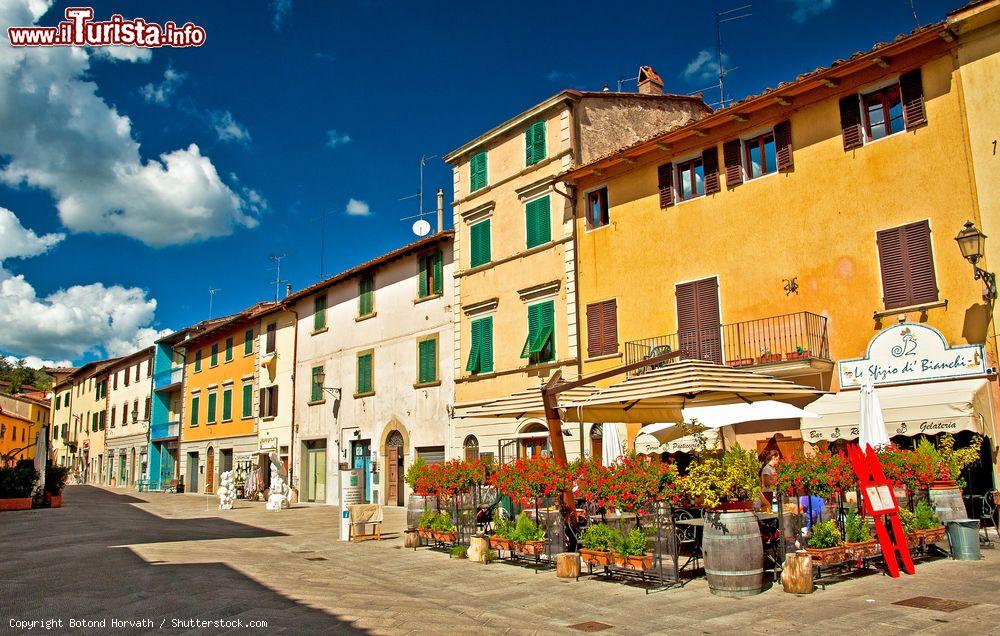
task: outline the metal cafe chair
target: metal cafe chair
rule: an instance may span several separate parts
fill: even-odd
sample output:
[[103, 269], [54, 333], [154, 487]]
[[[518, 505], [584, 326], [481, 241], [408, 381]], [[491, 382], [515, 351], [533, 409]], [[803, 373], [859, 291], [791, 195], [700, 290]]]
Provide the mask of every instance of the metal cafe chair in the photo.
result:
[[677, 570], [684, 570], [689, 564], [694, 563], [694, 568], [697, 569], [701, 555], [698, 537], [698, 530], [697, 526], [688, 524], [678, 524], [679, 521], [685, 521], [694, 519], [694, 517], [689, 511], [682, 509], [674, 509], [672, 512], [679, 555], [685, 547], [689, 551], [687, 560]]
[[973, 495], [971, 499], [974, 511], [978, 508], [981, 534], [980, 535], [980, 543], [983, 545], [991, 545], [991, 541], [989, 535], [989, 529], [992, 527], [1000, 540], [1000, 529], [998, 529], [996, 513], [998, 497], [1000, 497], [1000, 491], [988, 491], [983, 495]]

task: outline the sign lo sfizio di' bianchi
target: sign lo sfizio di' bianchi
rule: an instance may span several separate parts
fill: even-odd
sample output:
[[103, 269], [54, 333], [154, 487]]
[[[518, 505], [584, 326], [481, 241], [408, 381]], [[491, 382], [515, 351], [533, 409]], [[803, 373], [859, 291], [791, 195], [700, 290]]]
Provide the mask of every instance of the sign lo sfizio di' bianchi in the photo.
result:
[[838, 370], [841, 389], [858, 387], [866, 376], [872, 377], [875, 385], [887, 385], [983, 375], [988, 372], [982, 345], [964, 345], [949, 347], [942, 334], [932, 327], [914, 323], [902, 323], [881, 331], [870, 342], [865, 357], [838, 361]]

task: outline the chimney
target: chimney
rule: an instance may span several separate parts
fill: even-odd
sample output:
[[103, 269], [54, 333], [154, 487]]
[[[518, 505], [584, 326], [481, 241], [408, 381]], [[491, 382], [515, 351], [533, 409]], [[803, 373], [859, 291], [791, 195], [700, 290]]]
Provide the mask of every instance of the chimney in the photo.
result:
[[638, 91], [640, 94], [653, 95], [660, 95], [663, 91], [663, 81], [650, 66], [641, 66], [638, 75]]
[[285, 297], [287, 297], [291, 295], [292, 291], [292, 286], [290, 283], [286, 283], [285, 290]]
[[437, 232], [439, 233], [443, 231], [444, 214], [444, 196], [443, 189], [439, 188], [437, 191]]

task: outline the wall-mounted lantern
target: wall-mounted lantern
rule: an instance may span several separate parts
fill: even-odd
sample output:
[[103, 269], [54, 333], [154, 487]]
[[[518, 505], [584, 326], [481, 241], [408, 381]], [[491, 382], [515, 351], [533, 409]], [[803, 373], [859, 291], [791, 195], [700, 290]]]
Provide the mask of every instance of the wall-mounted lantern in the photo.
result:
[[995, 274], [982, 269], [978, 265], [979, 260], [983, 257], [986, 235], [979, 231], [971, 221], [967, 221], [962, 231], [955, 237], [964, 258], [972, 264], [974, 269], [974, 280], [983, 280], [985, 288], [983, 294], [983, 299], [991, 305], [997, 299], [997, 292]]

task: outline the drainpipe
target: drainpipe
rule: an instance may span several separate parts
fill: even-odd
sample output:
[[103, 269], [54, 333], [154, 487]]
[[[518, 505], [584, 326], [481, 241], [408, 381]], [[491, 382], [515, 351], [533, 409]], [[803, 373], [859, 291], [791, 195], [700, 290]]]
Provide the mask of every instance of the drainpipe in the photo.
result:
[[[291, 381], [292, 400], [291, 407], [291, 417], [290, 426], [291, 430], [289, 450], [289, 482], [294, 483], [293, 475], [298, 473], [295, 469], [294, 455], [297, 427], [295, 416], [296, 406], [295, 382], [297, 373], [297, 350], [298, 338], [297, 334], [298, 330], [298, 315], [296, 311], [286, 303], [282, 303], [282, 308], [292, 313], [293, 317], [293, 339]], [[297, 500], [302, 489], [297, 487], [295, 490], [296, 496]], [[286, 293], [286, 297], [290, 294]]]

